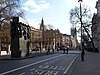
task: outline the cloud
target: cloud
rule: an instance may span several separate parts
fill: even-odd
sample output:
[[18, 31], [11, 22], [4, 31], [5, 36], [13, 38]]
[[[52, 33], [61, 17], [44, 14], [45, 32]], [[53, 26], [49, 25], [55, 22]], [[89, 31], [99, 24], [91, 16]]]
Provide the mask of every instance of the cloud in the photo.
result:
[[41, 0], [37, 2], [34, 0], [28, 0], [23, 4], [22, 9], [23, 9], [28, 12], [38, 13], [49, 8], [50, 7], [51, 7], [50, 3], [46, 2], [45, 0]]
[[40, 25], [39, 24], [40, 22], [36, 19], [28, 18], [27, 21], [28, 19], [29, 26], [31, 26], [35, 28], [39, 29]]
[[46, 3], [46, 1], [44, 0], [42, 0], [37, 3]]

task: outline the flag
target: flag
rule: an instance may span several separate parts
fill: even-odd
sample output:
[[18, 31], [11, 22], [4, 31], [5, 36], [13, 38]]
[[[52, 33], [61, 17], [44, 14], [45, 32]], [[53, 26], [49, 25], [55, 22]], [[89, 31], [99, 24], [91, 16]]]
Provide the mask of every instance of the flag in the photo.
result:
[[79, 3], [81, 1], [82, 3], [82, 0], [78, 0]]

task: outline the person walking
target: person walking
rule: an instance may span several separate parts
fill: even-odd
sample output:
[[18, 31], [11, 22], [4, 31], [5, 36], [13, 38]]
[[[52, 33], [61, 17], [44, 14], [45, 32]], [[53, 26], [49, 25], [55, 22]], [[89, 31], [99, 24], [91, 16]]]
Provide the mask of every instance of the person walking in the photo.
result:
[[1, 48], [0, 50], [0, 56], [1, 54]]
[[5, 48], [7, 55], [10, 54], [10, 45], [7, 45]]
[[67, 53], [68, 54], [69, 49], [68, 45], [66, 49]]
[[62, 48], [64, 54], [65, 52], [65, 46], [63, 44]]
[[50, 52], [50, 48], [48, 48], [47, 52], [47, 56]]

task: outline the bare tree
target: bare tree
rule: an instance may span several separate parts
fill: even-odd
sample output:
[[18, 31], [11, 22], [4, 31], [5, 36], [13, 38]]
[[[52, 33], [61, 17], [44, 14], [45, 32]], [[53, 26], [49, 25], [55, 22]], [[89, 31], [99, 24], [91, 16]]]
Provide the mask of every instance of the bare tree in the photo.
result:
[[[21, 9], [20, 0], [0, 0], [0, 32], [3, 25], [10, 25], [10, 20], [12, 16], [19, 16], [23, 17], [24, 15], [24, 13]], [[2, 36], [0, 36], [0, 54], [1, 52], [1, 40]], [[1, 35], [1, 34], [0, 33], [0, 35]], [[3, 38], [4, 38], [4, 37], [3, 36]]]
[[13, 16], [23, 16], [23, 11], [21, 9], [20, 0], [1, 0], [0, 3], [0, 24], [1, 26], [4, 22], [8, 22], [11, 18]]
[[[81, 19], [80, 19], [82, 15], [82, 30], [86, 31], [84, 32], [87, 33], [87, 35], [91, 41], [93, 47], [93, 51], [95, 47], [94, 48], [93, 38], [91, 36], [91, 32], [89, 30], [91, 29], [92, 23], [91, 25], [92, 16], [90, 8], [87, 6], [83, 5], [82, 9], [82, 13], [80, 16], [80, 8], [76, 6], [73, 10], [72, 8], [69, 13], [70, 17], [70, 23], [73, 23], [71, 24], [77, 25], [81, 24]], [[79, 27], [79, 29], [80, 29], [80, 28]], [[82, 37], [82, 39], [83, 39], [83, 38]]]
[[49, 30], [54, 29], [56, 29], [52, 26], [54, 25], [48, 24], [47, 27]]

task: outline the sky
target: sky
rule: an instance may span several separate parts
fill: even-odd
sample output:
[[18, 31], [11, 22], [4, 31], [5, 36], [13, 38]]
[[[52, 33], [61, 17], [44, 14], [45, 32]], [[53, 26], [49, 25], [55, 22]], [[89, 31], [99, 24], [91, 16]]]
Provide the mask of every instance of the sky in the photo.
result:
[[[53, 26], [55, 29], [59, 29], [61, 33], [68, 34], [70, 34], [70, 30], [71, 26], [69, 19], [70, 18], [69, 15], [70, 9], [72, 9], [76, 6], [79, 6], [79, 4], [78, 0], [21, 0], [22, 9], [25, 11], [25, 17], [29, 24], [29, 25], [34, 27], [38, 29], [40, 26], [41, 20], [43, 16], [44, 22], [45, 25], [49, 25], [49, 24]], [[95, 7], [96, 3], [97, 0], [83, 0], [82, 5], [84, 5], [84, 4], [89, 6], [91, 8], [92, 12], [92, 13], [96, 12], [96, 11]]]

